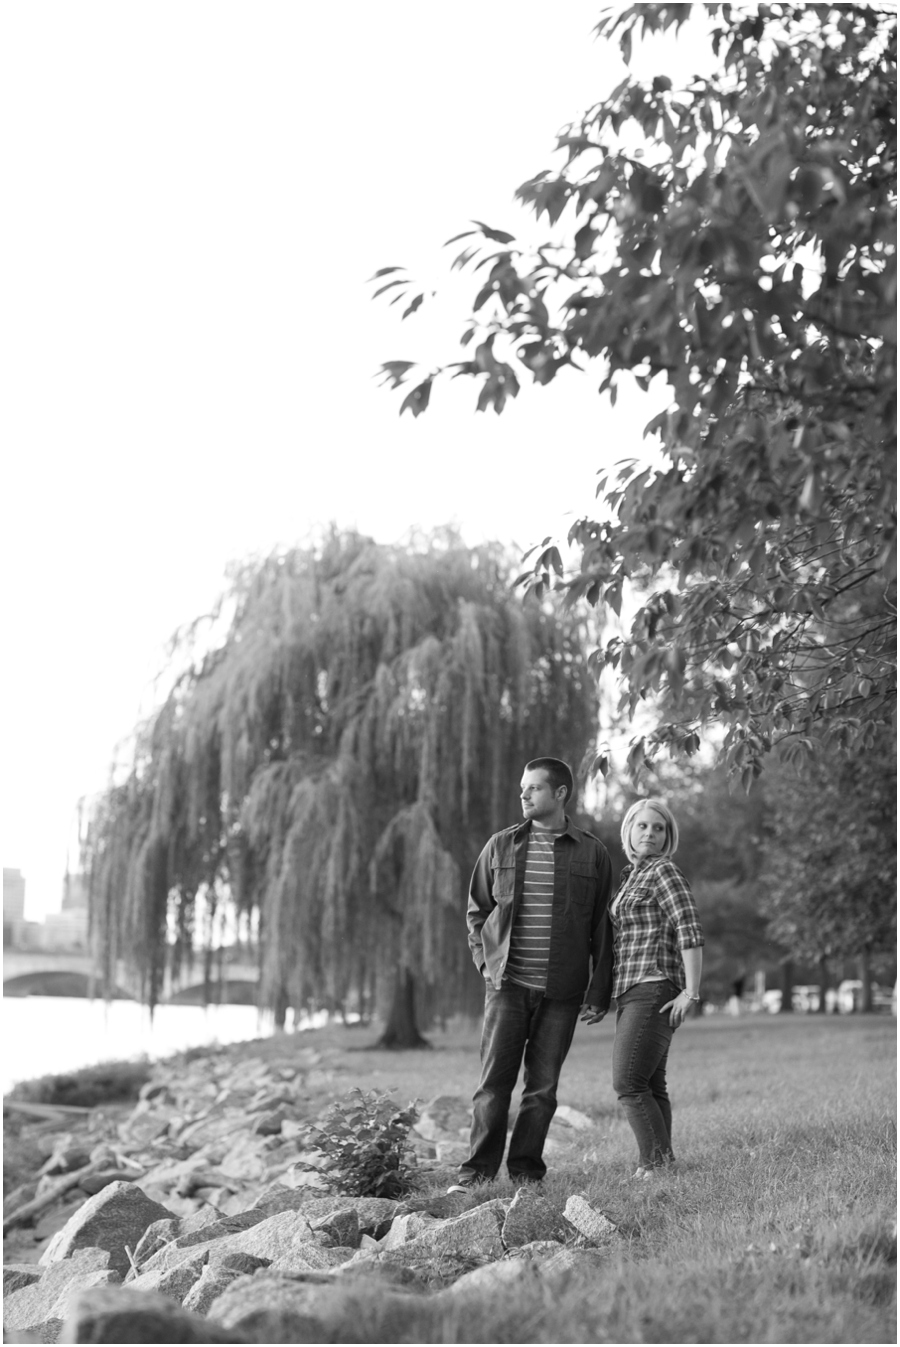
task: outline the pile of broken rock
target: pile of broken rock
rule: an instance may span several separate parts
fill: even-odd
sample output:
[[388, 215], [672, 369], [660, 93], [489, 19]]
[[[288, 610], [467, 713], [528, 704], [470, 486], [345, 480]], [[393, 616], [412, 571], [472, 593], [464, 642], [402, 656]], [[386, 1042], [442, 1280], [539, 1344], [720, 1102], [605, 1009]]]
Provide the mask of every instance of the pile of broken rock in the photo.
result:
[[[563, 1207], [529, 1187], [506, 1199], [467, 1193], [400, 1201], [345, 1195], [328, 1189], [303, 1148], [303, 1136], [330, 1078], [318, 1053], [296, 1053], [290, 1065], [210, 1055], [149, 1082], [137, 1107], [101, 1140], [69, 1131], [55, 1139], [38, 1182], [21, 1186], [5, 1202], [5, 1232], [45, 1218], [56, 1209], [56, 1228], [36, 1262], [12, 1260], [4, 1268], [4, 1320], [7, 1342], [231, 1342], [260, 1343], [376, 1340], [347, 1328], [364, 1315], [367, 1301], [396, 1323], [421, 1326], [422, 1342], [451, 1299], [467, 1292], [535, 1280], [559, 1289], [583, 1268], [593, 1270], [618, 1239], [617, 1227], [580, 1195], [569, 1196]], [[436, 1170], [458, 1159], [469, 1120], [465, 1101], [442, 1097], [425, 1106], [416, 1125], [421, 1167]], [[583, 1125], [575, 1110], [563, 1110], [558, 1127]]]

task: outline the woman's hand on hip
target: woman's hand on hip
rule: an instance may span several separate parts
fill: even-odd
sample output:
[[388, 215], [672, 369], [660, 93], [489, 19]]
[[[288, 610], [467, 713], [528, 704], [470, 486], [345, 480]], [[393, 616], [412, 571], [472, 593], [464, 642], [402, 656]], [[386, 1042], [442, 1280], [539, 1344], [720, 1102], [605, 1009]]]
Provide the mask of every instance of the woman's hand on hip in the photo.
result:
[[661, 1007], [659, 1013], [663, 1014], [669, 1010], [669, 1023], [675, 1029], [684, 1021], [691, 1006], [696, 1002], [683, 990], [678, 996]]

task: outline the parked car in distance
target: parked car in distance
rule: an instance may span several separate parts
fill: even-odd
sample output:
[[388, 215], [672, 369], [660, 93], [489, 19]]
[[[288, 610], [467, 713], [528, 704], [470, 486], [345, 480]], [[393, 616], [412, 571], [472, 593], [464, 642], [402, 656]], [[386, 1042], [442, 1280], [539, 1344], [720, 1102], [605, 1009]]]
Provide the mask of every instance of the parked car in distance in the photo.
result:
[[[849, 1014], [859, 1009], [863, 983], [857, 979], [845, 979], [835, 988], [828, 988], [825, 993], [825, 1004], [827, 1013]], [[792, 1006], [794, 1011], [802, 1013], [813, 1013], [819, 1011], [821, 991], [819, 985], [794, 985], [792, 989]], [[872, 1010], [878, 1012], [896, 1013], [896, 994], [894, 988], [884, 988], [876, 983], [872, 983]], [[783, 992], [778, 987], [764, 991], [762, 998], [761, 1009], [769, 1013], [780, 1013]]]

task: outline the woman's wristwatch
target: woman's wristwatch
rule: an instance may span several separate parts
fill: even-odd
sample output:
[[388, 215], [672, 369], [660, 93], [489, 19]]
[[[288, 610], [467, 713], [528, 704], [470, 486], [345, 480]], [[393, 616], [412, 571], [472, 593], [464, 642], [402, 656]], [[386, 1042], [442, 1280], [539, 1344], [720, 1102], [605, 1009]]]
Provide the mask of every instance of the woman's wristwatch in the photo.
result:
[[699, 995], [692, 995], [685, 989], [684, 993], [691, 1001], [699, 1003], [701, 999]]

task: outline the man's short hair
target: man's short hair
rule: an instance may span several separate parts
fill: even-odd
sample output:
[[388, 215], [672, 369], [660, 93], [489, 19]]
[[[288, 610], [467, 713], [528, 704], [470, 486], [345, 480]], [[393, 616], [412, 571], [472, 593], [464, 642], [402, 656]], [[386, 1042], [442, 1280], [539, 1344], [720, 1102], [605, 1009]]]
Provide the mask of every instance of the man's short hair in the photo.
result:
[[554, 794], [561, 786], [565, 786], [567, 792], [563, 803], [568, 803], [574, 793], [574, 778], [570, 767], [564, 761], [550, 757], [540, 757], [526, 763], [525, 771], [544, 770], [547, 775], [549, 783]]

